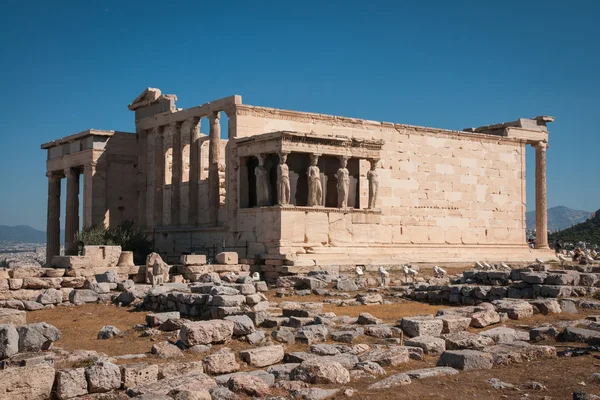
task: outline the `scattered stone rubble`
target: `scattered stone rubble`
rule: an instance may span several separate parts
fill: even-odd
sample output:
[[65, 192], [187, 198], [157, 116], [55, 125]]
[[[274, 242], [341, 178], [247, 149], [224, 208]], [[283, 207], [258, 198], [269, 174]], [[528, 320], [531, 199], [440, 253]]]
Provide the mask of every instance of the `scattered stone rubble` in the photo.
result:
[[[240, 395], [264, 398], [286, 391], [293, 398], [326, 398], [340, 394], [353, 395], [352, 382], [362, 379], [372, 380], [367, 390], [374, 391], [409, 385], [413, 380], [460, 374], [462, 370], [491, 369], [498, 366], [558, 357], [556, 349], [548, 341], [579, 342], [593, 346], [600, 345], [600, 326], [594, 318], [532, 327], [528, 330], [510, 328], [502, 325], [504, 321], [526, 319], [537, 313], [548, 314], [600, 308], [600, 303], [588, 298], [490, 298], [484, 288], [491, 283], [513, 285], [518, 282], [504, 274], [507, 279], [467, 273], [460, 280], [471, 289], [465, 299], [477, 292], [474, 302], [459, 300], [463, 306], [440, 309], [436, 315], [409, 315], [393, 323], [385, 323], [367, 312], [354, 317], [323, 312], [323, 302], [269, 301], [264, 293], [268, 288], [265, 282], [252, 278], [241, 272], [207, 270], [202, 257], [184, 255], [181, 267], [171, 269], [186, 275], [186, 279], [158, 285], [139, 284], [110, 271], [90, 277], [49, 277], [43, 268], [18, 268], [8, 271], [0, 315], [0, 398], [19, 399], [46, 399], [53, 393], [59, 399], [71, 399], [98, 393], [126, 393], [129, 397], [177, 399], [182, 398], [233, 399]], [[133, 304], [148, 312], [142, 334], [152, 334], [153, 330], [173, 333], [174, 341], [156, 341], [149, 351], [166, 362], [159, 365], [141, 362], [135, 354], [136, 363], [117, 365], [117, 360], [95, 352], [78, 351], [69, 354], [51, 346], [60, 336], [58, 329], [46, 323], [26, 324], [26, 311], [63, 305], [110, 301], [123, 305]], [[368, 278], [355, 278], [320, 271], [304, 276], [280, 278], [279, 289], [324, 294], [357, 304], [382, 304], [392, 301], [403, 301], [397, 295], [415, 298], [415, 293], [435, 291], [418, 289], [425, 284], [378, 290], [369, 289]], [[427, 366], [389, 375], [390, 369], [411, 361], [424, 363], [425, 355], [437, 358], [436, 367]], [[108, 324], [98, 334], [98, 340], [108, 340], [123, 333]], [[9, 296], [24, 290], [39, 292], [35, 298], [13, 298]], [[235, 351], [228, 347], [232, 341], [247, 342], [248, 348]], [[54, 368], [57, 359], [70, 361], [73, 368]], [[580, 276], [563, 282], [580, 283], [582, 272], [570, 271], [569, 276]], [[185, 361], [185, 354], [202, 354], [202, 361]], [[287, 346], [296, 343], [306, 346], [305, 351], [288, 351]], [[353, 289], [352, 282], [358, 289], [356, 295], [346, 295], [338, 289]], [[492, 387], [503, 389], [502, 381], [489, 380]], [[61, 293], [61, 301], [48, 302], [55, 292]], [[222, 256], [223, 262], [238, 262], [235, 258]], [[367, 336], [370, 344], [362, 343]]]

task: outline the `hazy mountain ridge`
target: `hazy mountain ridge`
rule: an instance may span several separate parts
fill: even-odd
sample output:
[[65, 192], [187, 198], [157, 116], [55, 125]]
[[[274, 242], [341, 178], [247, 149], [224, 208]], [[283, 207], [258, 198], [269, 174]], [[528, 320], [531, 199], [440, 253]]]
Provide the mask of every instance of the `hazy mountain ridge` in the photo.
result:
[[[583, 222], [589, 218], [592, 212], [572, 209], [564, 206], [557, 206], [548, 209], [548, 229], [552, 231], [555, 230], [562, 230]], [[526, 223], [527, 229], [532, 230], [536, 228], [535, 215], [535, 210], [526, 212]]]
[[0, 225], [0, 241], [7, 242], [41, 243], [46, 243], [46, 232], [35, 229], [29, 226], [23, 225], [14, 226]]
[[600, 210], [599, 210], [592, 214], [590, 218], [585, 221], [570, 228], [554, 233], [549, 236], [549, 240], [551, 243], [557, 240], [564, 242], [572, 242], [574, 243], [578, 241], [588, 242], [592, 244], [600, 245]]

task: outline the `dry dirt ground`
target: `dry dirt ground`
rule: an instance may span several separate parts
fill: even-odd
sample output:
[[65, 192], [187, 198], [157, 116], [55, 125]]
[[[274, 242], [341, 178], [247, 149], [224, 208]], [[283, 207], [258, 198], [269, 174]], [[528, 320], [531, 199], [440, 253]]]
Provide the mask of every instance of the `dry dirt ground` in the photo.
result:
[[[352, 398], [361, 399], [510, 399], [571, 399], [573, 391], [584, 390], [589, 393], [600, 394], [600, 384], [592, 382], [592, 374], [600, 371], [600, 352], [574, 358], [560, 358], [507, 366], [495, 367], [491, 370], [463, 372], [455, 376], [415, 380], [408, 386], [386, 390], [368, 391], [367, 387], [375, 380], [356, 381], [347, 386], [358, 390]], [[69, 351], [80, 349], [100, 351], [111, 356], [128, 354], [149, 353], [152, 344], [159, 340], [175, 339], [172, 333], [163, 333], [157, 338], [141, 337], [139, 331], [131, 330], [135, 325], [144, 323], [146, 312], [136, 312], [129, 308], [120, 308], [113, 305], [89, 305], [74, 307], [60, 307], [50, 310], [43, 310], [27, 313], [28, 322], [46, 322], [54, 325], [62, 331], [62, 337], [54, 345]], [[341, 307], [326, 305], [324, 310], [334, 312], [339, 315], [357, 316], [360, 312], [367, 312], [388, 322], [394, 322], [404, 316], [434, 312], [448, 306], [436, 306], [410, 301], [382, 306], [363, 306]], [[583, 318], [591, 313], [579, 314], [561, 314], [549, 316], [537, 315], [526, 320], [510, 321], [506, 324], [517, 328], [540, 325], [545, 322]], [[388, 375], [392, 373], [435, 366], [437, 358], [428, 357], [423, 361], [411, 361], [392, 370], [387, 369]], [[122, 331], [128, 331], [124, 336], [100, 341], [95, 336], [104, 325], [114, 325]], [[486, 381], [491, 378], [496, 378], [516, 386], [519, 390], [495, 390]], [[527, 389], [524, 384], [529, 381], [537, 381], [546, 386], [546, 390]], [[233, 341], [224, 345], [236, 351], [248, 347], [245, 342]], [[308, 346], [296, 344], [285, 346], [287, 351], [305, 351]], [[277, 299], [306, 301], [321, 300], [319, 296], [304, 296], [297, 299], [291, 298]], [[148, 354], [147, 358], [134, 361], [153, 362], [166, 362]], [[200, 360], [204, 355], [186, 355], [187, 360]], [[359, 342], [376, 343], [374, 339], [363, 336]], [[560, 349], [570, 344], [547, 343]], [[129, 360], [120, 362], [135, 362]]]

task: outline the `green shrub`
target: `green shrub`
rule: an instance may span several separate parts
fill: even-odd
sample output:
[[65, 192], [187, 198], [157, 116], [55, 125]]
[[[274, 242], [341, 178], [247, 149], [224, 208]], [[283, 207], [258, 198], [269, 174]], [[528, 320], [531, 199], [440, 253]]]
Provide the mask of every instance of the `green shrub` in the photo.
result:
[[83, 254], [83, 247], [87, 245], [120, 245], [123, 251], [133, 251], [135, 265], [144, 264], [146, 256], [153, 251], [152, 247], [152, 242], [145, 237], [134, 225], [133, 221], [126, 221], [114, 228], [107, 228], [102, 224], [89, 227], [77, 232], [76, 237], [79, 250], [79, 254]]

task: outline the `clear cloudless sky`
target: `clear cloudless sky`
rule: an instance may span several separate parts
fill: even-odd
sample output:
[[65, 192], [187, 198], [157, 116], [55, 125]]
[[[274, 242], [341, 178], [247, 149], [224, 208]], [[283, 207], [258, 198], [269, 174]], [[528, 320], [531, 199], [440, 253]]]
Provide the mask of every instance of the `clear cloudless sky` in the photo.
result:
[[[561, 205], [591, 211], [600, 208], [600, 186], [598, 162], [600, 140], [597, 125], [600, 101], [600, 2], [590, 0], [572, 1], [483, 1], [479, 0], [367, 1], [226, 1], [20, 0], [0, 3], [0, 116], [0, 170], [3, 178], [0, 199], [0, 224], [27, 224], [45, 231], [47, 194], [44, 153], [39, 144], [90, 128], [134, 131], [134, 115], [126, 107], [148, 85], [179, 96], [178, 107], [186, 108], [233, 94], [243, 95], [243, 103], [410, 124], [456, 129], [489, 124], [545, 114], [557, 117], [552, 125], [548, 153], [548, 186], [549, 206]], [[534, 151], [527, 150], [527, 207], [534, 209]]]

